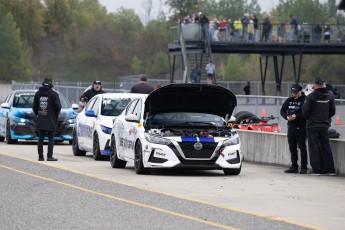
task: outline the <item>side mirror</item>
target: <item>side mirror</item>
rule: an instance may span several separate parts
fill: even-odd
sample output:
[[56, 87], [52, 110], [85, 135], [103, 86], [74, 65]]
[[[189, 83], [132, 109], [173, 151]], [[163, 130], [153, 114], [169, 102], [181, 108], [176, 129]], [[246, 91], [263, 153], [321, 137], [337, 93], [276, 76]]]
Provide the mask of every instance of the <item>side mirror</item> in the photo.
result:
[[129, 114], [125, 116], [125, 120], [129, 122], [139, 122], [136, 115], [134, 114]]
[[73, 110], [78, 110], [79, 109], [79, 105], [74, 103], [71, 105], [71, 106]]
[[92, 110], [87, 110], [86, 112], [85, 110], [85, 115], [88, 117], [96, 117], [96, 115], [94, 111]]
[[10, 109], [10, 105], [7, 103], [2, 103], [1, 106], [1, 108], [8, 109]]

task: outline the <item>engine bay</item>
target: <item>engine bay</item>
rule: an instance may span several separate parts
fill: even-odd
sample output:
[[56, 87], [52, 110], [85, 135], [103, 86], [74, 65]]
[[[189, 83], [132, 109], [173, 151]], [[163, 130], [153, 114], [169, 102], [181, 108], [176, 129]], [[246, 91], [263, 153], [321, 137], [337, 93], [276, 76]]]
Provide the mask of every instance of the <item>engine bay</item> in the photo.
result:
[[194, 129], [188, 128], [160, 128], [162, 129], [157, 128], [149, 129], [148, 132], [149, 134], [164, 137], [178, 136], [185, 137], [231, 137], [231, 136], [236, 134], [236, 131], [234, 131], [229, 128], [222, 128], [216, 127], [218, 128], [206, 128], [208, 129], [202, 128], [197, 128], [199, 129], [193, 128]]

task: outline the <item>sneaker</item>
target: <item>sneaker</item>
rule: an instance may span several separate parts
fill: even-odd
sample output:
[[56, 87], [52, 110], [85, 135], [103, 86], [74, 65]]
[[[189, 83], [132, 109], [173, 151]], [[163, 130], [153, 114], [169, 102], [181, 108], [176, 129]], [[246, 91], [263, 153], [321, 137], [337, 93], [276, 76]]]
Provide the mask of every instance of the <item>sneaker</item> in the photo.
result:
[[336, 176], [336, 175], [335, 171], [328, 171], [324, 173], [325, 175], [330, 176]]
[[58, 161], [58, 159], [53, 157], [49, 157], [51, 158], [47, 158], [47, 161]]
[[307, 169], [301, 169], [299, 173], [300, 174], [307, 174], [308, 173]]
[[39, 156], [38, 161], [44, 161], [44, 157], [40, 157]]
[[336, 173], [334, 172], [328, 172], [330, 173], [326, 173], [326, 175], [331, 176], [336, 176]]
[[284, 171], [286, 173], [298, 173], [298, 169], [292, 168], [290, 168]]

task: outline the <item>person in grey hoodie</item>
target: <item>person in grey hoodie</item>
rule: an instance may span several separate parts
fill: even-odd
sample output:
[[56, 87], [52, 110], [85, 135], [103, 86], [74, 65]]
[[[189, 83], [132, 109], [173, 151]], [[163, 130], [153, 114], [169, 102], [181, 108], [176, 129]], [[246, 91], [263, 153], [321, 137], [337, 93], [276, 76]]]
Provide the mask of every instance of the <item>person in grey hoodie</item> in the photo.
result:
[[329, 140], [328, 131], [331, 124], [331, 119], [335, 114], [336, 111], [334, 95], [326, 89], [325, 81], [320, 77], [316, 77], [314, 84], [314, 91], [308, 95], [304, 104], [302, 108], [302, 113], [306, 121], [307, 132], [308, 140], [308, 144], [310, 163], [314, 174], [318, 175], [322, 174], [335, 175], [335, 171], [333, 157]]

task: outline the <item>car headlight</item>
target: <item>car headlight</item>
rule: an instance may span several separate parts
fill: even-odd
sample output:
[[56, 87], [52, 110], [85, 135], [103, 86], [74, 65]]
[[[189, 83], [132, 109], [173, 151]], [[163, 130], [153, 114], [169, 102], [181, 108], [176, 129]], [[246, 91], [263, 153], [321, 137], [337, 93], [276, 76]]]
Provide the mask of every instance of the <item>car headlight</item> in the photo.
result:
[[15, 116], [11, 116], [11, 117], [14, 123], [15, 122], [19, 124], [17, 125], [26, 125], [24, 124], [28, 123], [30, 122], [26, 119], [19, 117]]
[[233, 137], [223, 142], [223, 146], [230, 146], [239, 144], [239, 137], [237, 136], [235, 137]]
[[73, 119], [69, 119], [65, 122], [68, 124], [74, 124], [75, 122], [75, 118], [71, 118]]
[[171, 141], [167, 139], [163, 138], [159, 136], [155, 136], [145, 133], [145, 138], [148, 142], [156, 144], [167, 145], [171, 144]]
[[111, 134], [112, 128], [107, 127], [102, 125], [100, 125], [102, 131], [106, 134]]

